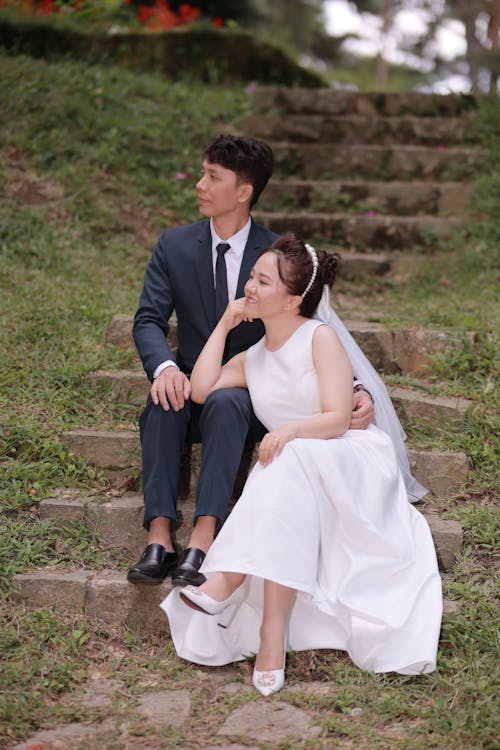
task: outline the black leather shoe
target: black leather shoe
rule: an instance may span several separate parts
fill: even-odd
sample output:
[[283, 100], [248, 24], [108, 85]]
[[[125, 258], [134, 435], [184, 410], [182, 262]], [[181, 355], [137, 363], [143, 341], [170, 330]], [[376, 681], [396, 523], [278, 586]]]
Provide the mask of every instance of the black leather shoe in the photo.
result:
[[127, 580], [133, 583], [140, 583], [150, 585], [159, 585], [177, 567], [179, 556], [177, 547], [174, 541], [174, 546], [175, 552], [168, 552], [163, 545], [156, 543], [151, 544], [146, 547], [137, 563], [128, 571]]
[[191, 585], [198, 586], [206, 581], [206, 577], [202, 574], [198, 572], [201, 565], [206, 555], [203, 551], [195, 547], [191, 548], [186, 548], [183, 554], [179, 565], [172, 576], [172, 585], [179, 586]]

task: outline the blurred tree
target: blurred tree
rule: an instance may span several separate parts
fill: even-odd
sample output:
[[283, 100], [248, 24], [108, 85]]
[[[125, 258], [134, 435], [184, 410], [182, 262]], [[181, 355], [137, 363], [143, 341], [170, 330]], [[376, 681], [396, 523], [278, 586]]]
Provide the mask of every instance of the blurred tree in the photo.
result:
[[[466, 48], [466, 58], [472, 91], [478, 91], [482, 88], [480, 80], [481, 70], [487, 68], [490, 77], [489, 90], [495, 92], [500, 74], [500, 0], [349, 0], [350, 5], [360, 13], [370, 13], [380, 18], [380, 44], [376, 62], [376, 87], [383, 90], [387, 87], [388, 65], [385, 53], [387, 39], [392, 29], [398, 13], [403, 10], [412, 10], [423, 14], [428, 24], [427, 33], [406, 46], [405, 51], [413, 53], [427, 60], [433, 59], [435, 64], [441, 62], [435, 45], [431, 44], [442, 26], [451, 19], [460, 20], [464, 25]], [[486, 32], [480, 30], [487, 28]]]
[[[466, 44], [466, 58], [469, 70], [469, 75], [473, 91], [479, 91], [481, 87], [479, 78], [481, 67], [485, 65], [490, 69], [490, 91], [496, 90], [497, 81], [499, 73], [498, 66], [499, 33], [500, 15], [500, 0], [446, 0], [447, 9], [450, 15], [458, 19], [464, 24]], [[483, 14], [488, 18], [486, 35], [481, 39], [478, 35], [478, 19]]]
[[253, 5], [260, 18], [258, 24], [259, 30], [274, 40], [291, 48], [298, 54], [307, 54], [314, 53], [315, 46], [320, 38], [326, 36], [324, 31], [323, 0], [275, 0], [271, 3], [261, 0], [254, 0]]

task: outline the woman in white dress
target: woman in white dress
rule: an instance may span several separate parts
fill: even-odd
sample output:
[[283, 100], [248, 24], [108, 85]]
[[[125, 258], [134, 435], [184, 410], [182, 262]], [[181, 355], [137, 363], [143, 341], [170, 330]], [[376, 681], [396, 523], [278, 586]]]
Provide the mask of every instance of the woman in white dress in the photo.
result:
[[[355, 664], [368, 671], [418, 674], [435, 670], [442, 610], [441, 583], [429, 527], [421, 514], [410, 504], [404, 477], [391, 438], [374, 424], [366, 430], [349, 430], [352, 402], [352, 366], [335, 330], [314, 318], [325, 285], [332, 286], [339, 256], [315, 251], [291, 234], [276, 241], [257, 261], [245, 289], [245, 297], [231, 302], [197, 361], [191, 378], [192, 398], [202, 404], [212, 390], [227, 387], [248, 387], [256, 415], [269, 431], [259, 445], [258, 462], [248, 477], [244, 491], [209, 551], [201, 568], [208, 580], [200, 587], [175, 588], [161, 604], [168, 617], [174, 645], [179, 656], [199, 664], [222, 665], [256, 654], [253, 684], [265, 696], [283, 687], [286, 650], [329, 648], [346, 650]], [[221, 366], [226, 338], [231, 328], [254, 317], [263, 319], [266, 335], [254, 346]], [[417, 484], [416, 495], [424, 493]]]

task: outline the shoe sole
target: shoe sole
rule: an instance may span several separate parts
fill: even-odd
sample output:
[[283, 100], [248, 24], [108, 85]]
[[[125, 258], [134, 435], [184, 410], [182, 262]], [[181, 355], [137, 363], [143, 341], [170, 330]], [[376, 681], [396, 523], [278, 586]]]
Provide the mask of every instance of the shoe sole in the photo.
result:
[[137, 574], [127, 575], [128, 582], [134, 583], [138, 583], [148, 585], [158, 585], [162, 584], [166, 577], [164, 578], [154, 578], [136, 573]]
[[198, 574], [204, 579], [197, 582], [190, 578], [176, 577], [172, 577], [172, 586], [185, 586], [189, 585], [198, 586], [205, 582], [208, 579], [202, 574]]
[[165, 579], [169, 577], [175, 569], [175, 564], [167, 572], [164, 577], [158, 578], [152, 577], [138, 571], [130, 572], [127, 576], [127, 580], [132, 583], [141, 583], [147, 585], [159, 585], [163, 583]]

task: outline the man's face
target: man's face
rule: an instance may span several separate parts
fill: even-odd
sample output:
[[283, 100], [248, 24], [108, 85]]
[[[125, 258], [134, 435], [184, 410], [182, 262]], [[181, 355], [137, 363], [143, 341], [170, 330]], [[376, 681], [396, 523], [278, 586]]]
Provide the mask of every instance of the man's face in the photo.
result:
[[238, 182], [237, 175], [233, 171], [215, 163], [210, 163], [205, 160], [202, 165], [202, 173], [196, 187], [199, 209], [204, 216], [216, 219], [229, 214], [240, 208], [248, 199], [248, 185]]

